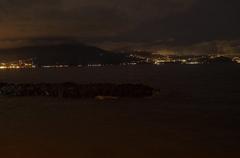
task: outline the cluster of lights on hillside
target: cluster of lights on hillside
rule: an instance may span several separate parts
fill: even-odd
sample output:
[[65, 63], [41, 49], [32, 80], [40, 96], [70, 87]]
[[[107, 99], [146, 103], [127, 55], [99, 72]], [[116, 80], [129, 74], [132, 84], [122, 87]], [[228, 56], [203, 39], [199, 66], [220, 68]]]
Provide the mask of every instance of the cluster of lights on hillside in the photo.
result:
[[235, 62], [239, 64], [240, 64], [240, 57], [234, 57], [233, 60]]
[[240, 64], [240, 57], [227, 57], [220, 55], [209, 55], [189, 56], [184, 56], [170, 55], [152, 54], [152, 56], [145, 57], [133, 54], [131, 54], [131, 57], [137, 58], [139, 62], [137, 63], [148, 63], [156, 65], [169, 64], [173, 63], [178, 64], [194, 65], [212, 63], [210, 62], [219, 59], [221, 59], [220, 60], [224, 58], [226, 62], [227, 59], [228, 61], [236, 64]]

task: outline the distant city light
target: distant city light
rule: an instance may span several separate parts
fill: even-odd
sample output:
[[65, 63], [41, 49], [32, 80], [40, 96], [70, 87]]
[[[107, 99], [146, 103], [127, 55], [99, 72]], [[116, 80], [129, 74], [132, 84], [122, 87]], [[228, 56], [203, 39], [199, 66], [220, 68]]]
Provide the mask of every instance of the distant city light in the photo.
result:
[[201, 63], [197, 62], [187, 62], [186, 64], [193, 65], [197, 65]]
[[25, 60], [21, 60], [10, 62], [4, 62], [0, 63], [0, 69], [16, 69], [31, 68], [36, 68], [36, 67], [33, 63], [32, 59], [29, 59]]
[[101, 64], [88, 64], [88, 67], [100, 67], [104, 65]]
[[[222, 55], [215, 55], [187, 56], [167, 55], [156, 55], [144, 57], [146, 56], [131, 54], [128, 56], [132, 58], [132, 60], [123, 62], [118, 65], [126, 66], [130, 65], [147, 64], [159, 65], [166, 64], [180, 64], [193, 65], [204, 64], [208, 64], [212, 62], [231, 62], [236, 64], [240, 64], [240, 57], [233, 57], [233, 58], [221, 56]], [[0, 63], [0, 70], [7, 69], [33, 69], [38, 67], [41, 68], [67, 68], [73, 66], [71, 65], [62, 64], [56, 65], [40, 65], [36, 66], [33, 61], [32, 59], [27, 59], [25, 60], [21, 60], [9, 62], [4, 62]], [[79, 68], [84, 66], [91, 67], [101, 67], [107, 65], [112, 65], [110, 64], [94, 64], [82, 65], [81, 64], [74, 66]]]
[[46, 65], [42, 66], [42, 68], [68, 68], [70, 66], [68, 65]]

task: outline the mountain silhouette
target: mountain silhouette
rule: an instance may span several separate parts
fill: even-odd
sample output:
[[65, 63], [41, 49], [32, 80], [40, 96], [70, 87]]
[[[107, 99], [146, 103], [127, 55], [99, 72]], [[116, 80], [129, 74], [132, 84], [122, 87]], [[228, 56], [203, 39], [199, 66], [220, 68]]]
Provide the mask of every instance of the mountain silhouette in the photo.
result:
[[18, 48], [2, 49], [0, 49], [0, 61], [2, 62], [6, 62], [23, 59], [33, 59], [35, 64], [38, 65], [53, 65], [57, 64], [72, 65], [77, 65], [82, 64], [80, 65], [95, 64], [119, 64], [123, 62], [126, 62], [132, 60], [126, 54], [122, 54], [110, 52], [101, 49], [93, 46], [89, 46], [82, 44], [59, 44], [57, 45], [32, 46], [27, 46]]

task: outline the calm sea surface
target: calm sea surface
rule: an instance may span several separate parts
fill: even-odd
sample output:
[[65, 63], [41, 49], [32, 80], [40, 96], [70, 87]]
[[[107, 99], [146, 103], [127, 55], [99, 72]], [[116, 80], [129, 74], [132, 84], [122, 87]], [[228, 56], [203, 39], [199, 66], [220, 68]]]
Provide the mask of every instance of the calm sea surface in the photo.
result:
[[0, 70], [0, 82], [24, 83], [55, 82], [102, 83], [143, 83], [159, 89], [159, 93], [151, 98], [142, 98], [136, 99], [126, 98], [101, 101], [90, 99], [71, 99], [32, 97], [0, 97], [0, 157], [7, 158], [86, 158], [157, 158], [161, 157], [168, 158], [213, 158], [240, 157], [240, 124], [240, 65], [177, 65], [147, 66], [142, 65], [138, 66], [121, 67], [119, 66], [54, 69], [10, 70]]

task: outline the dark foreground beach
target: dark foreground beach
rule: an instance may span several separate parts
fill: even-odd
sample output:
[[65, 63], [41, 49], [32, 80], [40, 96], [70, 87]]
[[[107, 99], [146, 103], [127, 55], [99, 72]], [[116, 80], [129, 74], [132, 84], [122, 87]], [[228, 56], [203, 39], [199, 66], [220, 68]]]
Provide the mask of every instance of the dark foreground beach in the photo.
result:
[[145, 158], [157, 158], [162, 157], [171, 158], [175, 157], [194, 158], [200, 158], [204, 157], [215, 158], [236, 157], [240, 156], [240, 89], [240, 65], [198, 65], [194, 66], [180, 65], [164, 65], [159, 67], [151, 66], [116, 67], [106, 67], [70, 69], [46, 69], [7, 71], [0, 71], [0, 82], [23, 83], [39, 83], [43, 82], [56, 83], [69, 81], [82, 84], [89, 83], [142, 83], [161, 90], [152, 97], [140, 98], [122, 98], [111, 100], [78, 99], [43, 97], [0, 97], [0, 157], [7, 158], [80, 158], [130, 158], [134, 157]]

